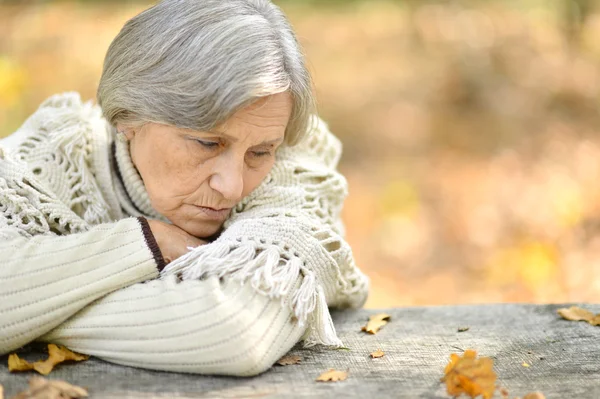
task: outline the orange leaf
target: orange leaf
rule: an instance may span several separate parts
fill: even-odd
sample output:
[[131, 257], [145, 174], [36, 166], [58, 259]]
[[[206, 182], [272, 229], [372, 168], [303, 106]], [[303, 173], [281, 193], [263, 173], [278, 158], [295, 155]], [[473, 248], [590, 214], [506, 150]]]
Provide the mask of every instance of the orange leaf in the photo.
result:
[[369, 320], [366, 326], [363, 326], [361, 330], [371, 334], [376, 334], [381, 327], [387, 324], [391, 316], [385, 313], [377, 314], [376, 315], [370, 316]]
[[279, 365], [283, 366], [296, 364], [300, 363], [301, 359], [301, 357], [296, 355], [286, 355], [279, 359], [276, 363]]
[[74, 353], [65, 347], [61, 346], [60, 347], [54, 344], [48, 344], [48, 351], [49, 355], [47, 359], [43, 361], [37, 361], [33, 363], [30, 363], [23, 359], [19, 358], [17, 354], [13, 354], [9, 355], [8, 364], [9, 371], [21, 371], [34, 370], [43, 375], [48, 375], [56, 365], [68, 361], [80, 361], [87, 360], [90, 356]]
[[491, 399], [495, 390], [495, 381], [497, 377], [493, 369], [493, 359], [486, 357], [476, 359], [477, 353], [473, 350], [466, 350], [463, 357], [456, 354], [450, 354], [450, 363], [445, 367], [444, 376], [441, 380], [446, 383], [447, 391], [450, 396], [458, 396], [464, 393], [468, 395], [472, 398], [482, 395], [484, 399]]
[[540, 392], [534, 392], [532, 393], [527, 394], [522, 398], [525, 399], [545, 399], [545, 396]]
[[371, 357], [374, 358], [378, 358], [383, 357], [385, 353], [380, 349], [378, 349], [378, 350], [371, 353], [370, 354]]
[[347, 378], [348, 373], [343, 371], [338, 371], [333, 369], [329, 369], [329, 370], [321, 374], [316, 380], [317, 381], [326, 382], [330, 381], [334, 382], [346, 380]]

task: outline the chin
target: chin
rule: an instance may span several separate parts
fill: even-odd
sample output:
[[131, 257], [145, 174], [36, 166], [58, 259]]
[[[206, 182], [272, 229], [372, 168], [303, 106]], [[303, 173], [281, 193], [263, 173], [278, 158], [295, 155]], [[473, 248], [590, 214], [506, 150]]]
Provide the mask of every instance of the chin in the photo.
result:
[[187, 232], [187, 233], [196, 237], [207, 241], [211, 241], [217, 238], [220, 234], [222, 230], [223, 224], [222, 222], [212, 222], [193, 220], [188, 219], [181, 221], [173, 222], [176, 226]]

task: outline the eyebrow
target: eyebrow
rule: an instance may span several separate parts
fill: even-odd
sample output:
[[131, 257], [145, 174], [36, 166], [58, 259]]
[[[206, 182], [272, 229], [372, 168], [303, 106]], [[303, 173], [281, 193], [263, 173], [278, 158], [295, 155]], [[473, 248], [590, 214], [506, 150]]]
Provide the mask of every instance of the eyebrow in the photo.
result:
[[[208, 130], [205, 132], [219, 136], [225, 137], [233, 142], [237, 142], [238, 140], [237, 138], [229, 135], [224, 132], [216, 130], [212, 129], [214, 130]], [[286, 137], [282, 137], [276, 139], [265, 141], [254, 146], [268, 145], [277, 144], [275, 143], [283, 142], [285, 138]]]

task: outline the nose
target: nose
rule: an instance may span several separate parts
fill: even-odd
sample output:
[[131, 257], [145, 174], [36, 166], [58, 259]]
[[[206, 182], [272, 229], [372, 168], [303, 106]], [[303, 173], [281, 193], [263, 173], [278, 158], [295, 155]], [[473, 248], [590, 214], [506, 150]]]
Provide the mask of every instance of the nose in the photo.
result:
[[234, 202], [241, 200], [244, 185], [243, 176], [244, 165], [243, 156], [241, 160], [234, 154], [229, 154], [229, 156], [222, 154], [216, 162], [214, 171], [209, 180], [209, 186], [214, 190], [220, 193], [227, 200]]

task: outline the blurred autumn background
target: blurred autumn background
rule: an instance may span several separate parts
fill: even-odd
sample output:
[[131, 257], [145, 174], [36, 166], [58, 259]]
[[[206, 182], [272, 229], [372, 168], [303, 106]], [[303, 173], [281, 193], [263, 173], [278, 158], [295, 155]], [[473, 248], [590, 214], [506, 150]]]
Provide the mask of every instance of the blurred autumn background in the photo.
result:
[[[368, 1], [275, 1], [286, 11], [305, 49], [316, 84], [321, 115], [346, 145], [341, 167], [351, 186], [344, 213], [348, 237], [360, 266], [372, 279], [372, 291], [367, 307], [433, 304], [499, 302], [600, 302], [600, 5], [593, 0]], [[93, 99], [106, 49], [124, 22], [152, 3], [141, 1], [0, 1], [0, 136], [11, 134], [48, 95], [69, 90], [79, 91], [85, 99]]]

